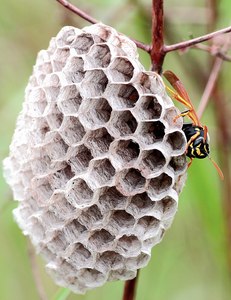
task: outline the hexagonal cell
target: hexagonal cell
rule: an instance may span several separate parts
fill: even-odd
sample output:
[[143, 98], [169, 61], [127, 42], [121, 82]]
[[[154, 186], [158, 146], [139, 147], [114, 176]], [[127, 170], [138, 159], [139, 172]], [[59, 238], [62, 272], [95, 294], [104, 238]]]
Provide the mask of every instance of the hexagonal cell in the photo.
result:
[[53, 73], [51, 74], [47, 74], [43, 80], [43, 88], [45, 92], [47, 101], [49, 102], [53, 102], [55, 103], [57, 99], [60, 89], [61, 84], [60, 81], [59, 77], [57, 73]]
[[71, 169], [72, 168], [68, 165], [66, 165], [66, 166], [59, 170], [53, 173], [48, 175], [49, 181], [49, 182], [51, 185], [52, 189], [65, 189], [66, 183], [75, 175]]
[[112, 165], [109, 159], [105, 158], [106, 159], [96, 160], [92, 161], [91, 181], [91, 185], [95, 187], [100, 187], [108, 185], [111, 183], [114, 177], [115, 173], [115, 169]]
[[54, 72], [58, 72], [62, 70], [65, 65], [67, 60], [70, 55], [70, 49], [66, 48], [61, 49], [59, 48], [55, 50], [54, 54], [53, 54], [51, 59], [52, 67], [54, 71]]
[[149, 197], [156, 197], [154, 196], [168, 191], [171, 187], [173, 181], [171, 176], [167, 175], [169, 174], [163, 173], [157, 177], [151, 179], [149, 184], [147, 194], [148, 192]]
[[72, 245], [71, 246], [71, 253], [68, 253], [67, 262], [74, 266], [78, 268], [85, 267], [87, 266], [87, 263], [91, 265], [92, 265], [92, 257], [91, 253], [83, 244], [78, 242]]
[[56, 132], [53, 136], [52, 140], [47, 144], [45, 150], [46, 150], [46, 154], [50, 157], [51, 160], [63, 160], [66, 155], [68, 147], [68, 146], [63, 140], [61, 136], [57, 133]]
[[155, 205], [155, 201], [154, 203], [148, 196], [146, 192], [143, 193], [139, 194], [138, 194], [132, 197], [130, 202], [127, 208], [126, 209], [127, 212], [132, 214], [134, 216], [139, 217], [137, 216], [142, 216], [147, 213], [151, 211]]
[[139, 128], [139, 132], [140, 138], [143, 142], [144, 143], [149, 145], [162, 140], [164, 138], [165, 132], [165, 127], [163, 123], [159, 121], [155, 121], [151, 122], [141, 122]]
[[78, 220], [76, 219], [74, 219], [72, 220], [65, 224], [67, 225], [62, 229], [63, 238], [67, 241], [69, 245], [72, 244], [80, 242], [82, 240], [86, 240], [87, 236], [88, 238], [88, 233], [87, 229], [84, 225], [80, 224]]
[[58, 106], [58, 107], [62, 113], [63, 112], [66, 115], [76, 115], [79, 109], [79, 107], [82, 101], [82, 98], [76, 86], [77, 85], [72, 84], [72, 85], [65, 86], [61, 88], [60, 93], [57, 100]]
[[173, 215], [177, 208], [177, 203], [172, 197], [168, 196], [167, 196], [162, 199], [156, 202], [156, 208], [163, 213], [165, 218], [169, 217]]
[[104, 125], [109, 121], [111, 114], [112, 109], [111, 107], [105, 98], [99, 98], [95, 99], [85, 99], [81, 107], [81, 112], [79, 116], [80, 119], [83, 124], [91, 129], [95, 129], [100, 126]]
[[138, 256], [129, 258], [126, 260], [125, 265], [127, 269], [139, 269], [147, 265], [147, 264], [150, 259], [150, 255], [149, 255], [146, 253], [141, 252]]
[[94, 44], [91, 48], [88, 54], [85, 58], [85, 63], [86, 69], [91, 68], [89, 69], [96, 68], [107, 68], [110, 63], [111, 59], [111, 56], [110, 49], [107, 44], [102, 44], [104, 43], [100, 44]]
[[107, 272], [110, 270], [115, 270], [123, 267], [124, 265], [124, 257], [120, 255], [120, 254], [114, 251], [106, 251], [99, 255], [97, 262], [96, 260], [96, 268], [102, 271], [103, 272]]
[[134, 235], [123, 235], [123, 236], [119, 238], [117, 243], [116, 250], [124, 256], [128, 256], [128, 257], [140, 254], [141, 248], [141, 241]]
[[61, 126], [63, 119], [63, 115], [59, 110], [57, 104], [53, 103], [51, 105], [50, 103], [49, 110], [48, 109], [47, 112], [46, 117], [45, 117], [48, 124], [51, 130], [57, 130]]
[[84, 128], [80, 122], [79, 119], [73, 116], [69, 116], [71, 117], [65, 117], [62, 125], [60, 128], [60, 133], [63, 138], [65, 142], [71, 146], [74, 144], [81, 142], [86, 132], [85, 132]]
[[136, 230], [140, 233], [140, 235], [144, 236], [144, 238], [147, 238], [148, 236], [152, 237], [155, 235], [155, 231], [156, 233], [159, 231], [160, 225], [160, 220], [159, 220], [152, 216], [142, 216], [144, 217], [140, 218], [137, 224]]
[[119, 192], [115, 187], [109, 187], [104, 190], [100, 196], [98, 201], [100, 206], [101, 211], [105, 213], [111, 210], [118, 209], [125, 209], [125, 207], [127, 203], [127, 197], [126, 197]]
[[82, 211], [82, 214], [78, 217], [78, 221], [88, 229], [91, 230], [97, 229], [101, 229], [102, 228], [102, 224], [103, 216], [100, 210], [97, 205], [93, 205], [84, 211]]
[[164, 92], [165, 88], [163, 83], [160, 78], [156, 73], [152, 72], [142, 72], [140, 75], [140, 83], [142, 90], [143, 94], [161, 94]]
[[108, 125], [108, 128], [113, 134], [114, 135], [119, 137], [128, 135], [132, 135], [136, 130], [137, 126], [137, 122], [136, 120], [130, 111], [123, 111], [121, 112], [117, 111], [113, 111], [111, 115], [110, 124], [110, 128]]
[[102, 285], [106, 280], [106, 275], [94, 269], [90, 268], [83, 268], [85, 269], [81, 269], [78, 277], [78, 281], [80, 281], [84, 284], [85, 284], [89, 287], [95, 288], [94, 287]]
[[103, 229], [102, 229], [94, 232], [90, 237], [88, 243], [89, 241], [89, 247], [94, 250], [98, 252], [101, 252], [109, 249], [106, 249], [111, 246], [115, 238], [114, 236], [110, 234], [107, 230]]
[[84, 145], [80, 145], [80, 146], [75, 148], [72, 153], [68, 161], [68, 163], [71, 167], [72, 170], [77, 174], [84, 171], [88, 168], [90, 162], [93, 158], [93, 157], [90, 150]]
[[75, 37], [75, 38], [71, 44], [72, 47], [75, 48], [76, 51], [79, 55], [88, 53], [88, 52], [90, 48], [94, 43], [92, 36], [92, 35], [85, 33], [83, 33], [79, 35]]
[[[183, 117], [179, 117], [178, 119], [174, 119], [181, 114], [179, 113], [181, 113], [176, 107], [172, 106], [170, 108], [166, 109], [164, 114], [163, 118], [169, 125], [169, 127], [173, 127], [182, 128], [183, 124]], [[170, 100], [171, 102], [171, 99], [172, 98], [168, 97]], [[170, 104], [173, 105], [173, 103]]]
[[140, 104], [141, 108], [137, 109], [136, 112], [136, 113], [140, 120], [148, 120], [159, 119], [161, 115], [162, 111], [162, 106], [159, 102], [158, 98], [154, 96], [144, 96], [140, 97]]
[[40, 206], [47, 205], [48, 202], [50, 198], [53, 193], [53, 190], [50, 184], [47, 179], [48, 178], [36, 178], [36, 177], [32, 179], [32, 184], [35, 190], [34, 191], [36, 196], [34, 197], [36, 200], [38, 205]]
[[106, 128], [103, 127], [93, 131], [87, 134], [85, 142], [86, 145], [90, 150], [91, 148], [92, 154], [95, 158], [96, 157], [99, 155], [101, 155], [108, 152], [109, 148], [110, 145], [113, 140], [113, 139], [106, 129]]
[[71, 44], [73, 41], [76, 35], [74, 28], [66, 26], [61, 29], [56, 38], [56, 42], [58, 47], [66, 47], [66, 46]]
[[44, 118], [37, 118], [33, 121], [35, 122], [31, 122], [30, 127], [30, 137], [33, 144], [33, 145], [37, 145], [37, 146], [41, 143], [43, 143], [45, 138], [47, 134], [48, 133], [50, 132], [50, 128], [47, 122]]
[[40, 72], [44, 74], [48, 74], [54, 72], [53, 67], [52, 69], [52, 65], [50, 61], [44, 61], [42, 64], [34, 66], [34, 72]]
[[84, 66], [84, 62], [82, 58], [80, 57], [71, 56], [67, 61], [65, 66], [63, 70], [64, 75], [65, 74], [67, 82], [70, 83], [79, 83], [83, 80], [85, 75]]
[[125, 57], [116, 57], [111, 64], [108, 70], [108, 74], [110, 75], [112, 83], [113, 82], [127, 82], [131, 80], [133, 76], [134, 67], [133, 66], [129, 59]]
[[123, 267], [120, 269], [110, 271], [109, 276], [107, 280], [110, 281], [114, 281], [119, 279], [120, 280], [124, 281], [131, 280], [135, 278], [137, 274], [137, 271], [135, 270], [128, 270]]
[[80, 178], [77, 178], [73, 180], [69, 190], [67, 192], [66, 197], [69, 203], [75, 207], [79, 208], [88, 206], [91, 202], [93, 197], [93, 191], [92, 191], [84, 180]]
[[63, 221], [67, 221], [71, 219], [71, 218], [75, 213], [75, 208], [68, 202], [63, 193], [57, 193], [52, 195], [48, 210], [51, 213], [61, 220]]
[[96, 70], [86, 71], [85, 75], [85, 79], [81, 84], [82, 90], [82, 94], [83, 94], [85, 98], [97, 97], [101, 96], [104, 92], [107, 86], [108, 82], [108, 80], [105, 74], [102, 70], [98, 70], [94, 69]]
[[139, 94], [136, 88], [131, 84], [109, 84], [106, 89], [105, 93], [105, 97], [107, 98], [111, 106], [115, 109], [119, 109], [130, 108], [134, 107], [139, 98]]
[[116, 157], [116, 163], [120, 162], [120, 166], [122, 167], [126, 164], [133, 163], [138, 157], [140, 152], [140, 148], [138, 143], [137, 143], [131, 139], [127, 140], [123, 140], [115, 141], [112, 146], [113, 152], [112, 159], [115, 159]]
[[142, 166], [142, 173], [146, 175], [147, 175], [153, 172], [157, 172], [161, 170], [164, 166], [166, 162], [166, 160], [164, 156], [160, 150], [156, 149], [151, 149], [153, 150], [144, 150], [142, 153], [141, 157], [142, 159], [140, 163]]
[[26, 102], [27, 110], [27, 115], [34, 117], [38, 117], [42, 116], [44, 112], [46, 107], [47, 107], [47, 103], [45, 91], [41, 88], [34, 88], [36, 89], [32, 89], [28, 94], [28, 101]]
[[112, 234], [113, 233], [115, 235], [126, 233], [128, 231], [132, 231], [130, 230], [134, 227], [135, 221], [134, 217], [130, 214], [126, 212], [123, 210], [116, 210], [112, 212], [111, 217], [108, 224], [108, 228]]
[[170, 161], [169, 166], [176, 172], [181, 172], [187, 168], [187, 164], [186, 155], [184, 154], [181, 155], [172, 157]]
[[131, 168], [121, 172], [121, 177], [120, 175], [118, 185], [117, 187], [122, 194], [127, 195], [133, 195], [144, 191], [146, 180], [143, 176], [142, 176], [140, 171], [134, 168]]
[[166, 141], [171, 147], [173, 151], [182, 151], [183, 146], [186, 145], [186, 139], [184, 133], [183, 133], [179, 131], [175, 131], [175, 132], [170, 133], [166, 135]]
[[61, 252], [65, 251], [68, 246], [68, 245], [67, 241], [63, 238], [63, 234], [61, 232], [57, 232], [55, 236], [47, 243], [47, 248], [52, 252], [57, 254]]

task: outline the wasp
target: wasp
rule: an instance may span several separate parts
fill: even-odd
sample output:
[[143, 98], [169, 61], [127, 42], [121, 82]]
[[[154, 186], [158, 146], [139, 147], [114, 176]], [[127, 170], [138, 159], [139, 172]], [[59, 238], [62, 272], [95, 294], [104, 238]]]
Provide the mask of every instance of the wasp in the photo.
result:
[[168, 80], [174, 89], [174, 90], [166, 86], [167, 90], [171, 93], [172, 97], [187, 107], [187, 110], [182, 112], [182, 113], [174, 118], [175, 122], [179, 117], [183, 117], [188, 116], [192, 121], [192, 123], [184, 123], [182, 129], [185, 135], [187, 140], [187, 144], [185, 153], [190, 159], [190, 163], [189, 161], [188, 167], [191, 165], [194, 158], [203, 159], [208, 157], [213, 164], [222, 180], [224, 179], [223, 173], [216, 163], [211, 158], [209, 155], [210, 151], [209, 146], [209, 139], [208, 130], [207, 126], [201, 124], [194, 107], [181, 81], [173, 72], [168, 70], [163, 73], [164, 77]]

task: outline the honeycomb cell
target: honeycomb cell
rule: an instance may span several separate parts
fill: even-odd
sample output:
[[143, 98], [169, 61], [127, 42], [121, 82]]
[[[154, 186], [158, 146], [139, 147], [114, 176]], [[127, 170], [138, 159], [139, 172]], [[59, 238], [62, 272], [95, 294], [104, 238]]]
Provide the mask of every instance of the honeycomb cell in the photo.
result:
[[71, 167], [72, 171], [76, 174], [85, 171], [88, 167], [90, 162], [93, 158], [93, 157], [90, 150], [84, 145], [77, 146], [79, 147], [74, 148], [68, 161], [68, 163]]
[[107, 88], [106, 88], [104, 96], [107, 98], [110, 104], [113, 108], [114, 109], [119, 110], [134, 107], [139, 98], [139, 94], [136, 88], [131, 84], [120, 84], [116, 83], [118, 84], [108, 84]]
[[106, 127], [111, 131], [113, 135], [120, 137], [120, 136], [124, 137], [125, 136], [132, 135], [136, 130], [137, 126], [137, 122], [136, 120], [130, 111], [125, 111], [121, 112], [113, 111], [111, 117], [110, 124], [111, 125]]
[[107, 212], [116, 209], [125, 209], [125, 207], [127, 204], [127, 198], [123, 195], [114, 187], [109, 187], [104, 190], [103, 191], [99, 198], [99, 203], [101, 211], [106, 213]]
[[71, 45], [71, 44], [74, 40], [76, 35], [76, 31], [73, 27], [67, 26], [66, 26], [62, 28], [58, 34], [55, 41], [58, 47], [64, 47], [64, 48]]
[[90, 174], [91, 174], [91, 179], [90, 181], [93, 188], [105, 186], [112, 184], [112, 182], [114, 178], [115, 173], [115, 169], [112, 165], [109, 159], [105, 158], [105, 159], [98, 160], [94, 160], [92, 163]]
[[149, 197], [145, 191], [144, 193], [138, 194], [137, 194], [131, 198], [131, 200], [127, 208], [126, 207], [126, 211], [132, 215], [137, 217], [137, 218], [142, 216], [146, 214], [152, 210], [154, 208], [155, 204]]
[[96, 263], [96, 268], [105, 273], [111, 270], [121, 269], [122, 268], [124, 264], [124, 260], [123, 256], [118, 253], [114, 251], [106, 251], [101, 254], [100, 254], [98, 259]]
[[79, 117], [82, 123], [90, 129], [96, 129], [106, 124], [109, 120], [111, 115], [112, 109], [108, 102], [105, 98], [100, 98], [94, 99], [86, 99], [81, 107], [81, 111]]
[[61, 231], [64, 239], [68, 242], [69, 246], [70, 244], [72, 245], [76, 243], [78, 243], [82, 241], [86, 241], [88, 233], [87, 228], [83, 225], [76, 219], [71, 219], [66, 225]]
[[172, 185], [172, 177], [165, 173], [163, 173], [157, 177], [151, 179], [148, 188], [148, 194], [151, 198], [152, 197], [156, 195], [166, 192]]
[[76, 85], [72, 84], [73, 85], [63, 86], [65, 87], [61, 88], [60, 93], [57, 100], [58, 104], [59, 111], [66, 115], [73, 115], [75, 116], [78, 112], [80, 105], [82, 102], [82, 98], [80, 94]]
[[46, 98], [47, 102], [53, 102], [55, 103], [59, 93], [60, 89], [60, 79], [58, 74], [57, 73], [53, 73], [51, 74], [47, 74], [42, 81], [44, 91], [45, 91]]
[[102, 96], [107, 86], [108, 82], [108, 80], [105, 74], [102, 70], [100, 70], [94, 69], [96, 70], [86, 71], [85, 75], [85, 79], [86, 80], [82, 81], [81, 85], [82, 93], [84, 90], [84, 95], [86, 98], [97, 97]]
[[187, 163], [186, 156], [184, 153], [183, 155], [175, 156], [172, 157], [170, 161], [169, 166], [176, 172], [181, 172], [186, 169]]
[[158, 98], [154, 96], [144, 96], [140, 97], [140, 108], [135, 111], [137, 112], [135, 112], [138, 118], [142, 121], [159, 119], [161, 115], [162, 111], [162, 106], [159, 101], [159, 98]]
[[67, 60], [70, 55], [70, 49], [66, 48], [60, 49], [59, 47], [58, 50], [57, 48], [52, 56], [52, 60], [51, 65], [52, 63], [52, 69], [55, 71], [53, 72], [58, 72], [62, 70], [65, 65]]
[[45, 91], [41, 88], [35, 88], [28, 93], [28, 98], [29, 100], [27, 104], [27, 114], [32, 117], [41, 117], [43, 114], [47, 106], [47, 102], [45, 94]]
[[118, 163], [120, 167], [123, 167], [128, 164], [133, 164], [134, 162], [138, 157], [140, 152], [140, 148], [138, 143], [137, 143], [131, 139], [127, 139], [129, 140], [121, 140], [113, 142], [112, 147], [111, 145], [112, 151], [112, 159], [117, 165]]
[[94, 232], [89, 239], [89, 247], [94, 250], [97, 250], [101, 252], [106, 250], [111, 247], [111, 246], [114, 241], [115, 237], [108, 232], [107, 230], [103, 229], [102, 229]]
[[132, 64], [127, 57], [116, 57], [110, 65], [109, 69], [108, 70], [108, 74], [113, 82], [128, 82], [132, 79], [133, 75], [134, 68]]
[[65, 189], [67, 182], [75, 175], [71, 169], [72, 168], [68, 165], [66, 165], [66, 166], [59, 170], [49, 175], [48, 174], [48, 179], [50, 183], [53, 190], [58, 189]]
[[60, 193], [53, 194], [50, 200], [48, 211], [59, 219], [63, 221], [67, 221], [70, 220], [75, 213], [75, 208], [69, 203], [65, 197], [64, 193], [58, 192]]
[[56, 235], [48, 242], [47, 247], [51, 252], [55, 253], [59, 253], [65, 251], [68, 246], [68, 245], [67, 241], [63, 238], [62, 234], [60, 232]]
[[167, 196], [162, 199], [156, 202], [156, 208], [164, 214], [164, 217], [168, 217], [177, 210], [177, 203], [172, 197], [168, 196]]
[[140, 125], [139, 130], [136, 130], [139, 132], [140, 136], [141, 139], [143, 143], [149, 145], [162, 140], [164, 138], [165, 132], [165, 128], [164, 124], [160, 121], [151, 121], [147, 122], [141, 122]]
[[167, 142], [171, 147], [173, 151], [182, 151], [182, 149], [185, 145], [186, 144], [186, 140], [184, 135], [183, 133], [179, 131], [175, 131], [175, 132], [170, 133], [165, 136]]
[[67, 144], [71, 146], [77, 144], [81, 142], [83, 138], [86, 133], [84, 128], [83, 126], [77, 117], [72, 116], [68, 117], [68, 116], [64, 118], [62, 125], [60, 128], [60, 134], [63, 138], [63, 139]]
[[165, 157], [160, 150], [156, 149], [151, 149], [153, 150], [145, 150], [143, 151], [141, 156], [141, 160], [140, 164], [144, 167], [142, 169], [142, 174], [148, 175], [151, 173], [160, 171], [164, 166], [166, 164], [166, 160]]
[[83, 54], [87, 54], [90, 48], [94, 43], [94, 41], [92, 37], [92, 35], [84, 33], [83, 34], [77, 35], [74, 40], [73, 40], [71, 44], [72, 48], [74, 48], [77, 54], [79, 55]]
[[109, 134], [106, 128], [103, 127], [96, 130], [92, 131], [86, 135], [86, 138], [85, 143], [88, 148], [91, 149], [92, 155], [95, 157], [99, 156], [108, 152], [110, 145], [113, 140], [112, 136]]
[[107, 68], [110, 63], [111, 59], [111, 55], [109, 46], [106, 44], [102, 44], [104, 43], [100, 44], [94, 44], [91, 48], [88, 54], [85, 58], [86, 62], [86, 69], [99, 68]]
[[71, 246], [71, 252], [69, 248], [67, 262], [76, 268], [81, 268], [86, 267], [87, 264], [92, 265], [92, 256], [90, 251], [81, 243], [78, 242], [72, 245]]
[[118, 239], [117, 244], [116, 250], [121, 254], [126, 257], [126, 256], [130, 256], [134, 255], [134, 256], [139, 254], [141, 250], [141, 243], [139, 239], [134, 235], [124, 235]]
[[103, 216], [99, 208], [96, 204], [94, 204], [82, 212], [82, 214], [78, 217], [78, 221], [83, 225], [89, 230], [89, 229], [93, 230], [97, 229], [102, 228], [102, 224]]
[[144, 191], [146, 181], [144, 177], [142, 176], [140, 171], [134, 168], [131, 168], [127, 170], [121, 172], [121, 175], [119, 179], [119, 184], [117, 188], [125, 195], [133, 195]]
[[114, 210], [111, 215], [111, 217], [108, 224], [108, 228], [113, 235], [123, 234], [130, 230], [134, 227], [135, 223], [135, 220], [133, 216], [123, 210]]
[[61, 134], [55, 133], [53, 134], [52, 135], [52, 141], [49, 142], [46, 146], [46, 153], [52, 161], [53, 160], [60, 160], [65, 158], [67, 152], [68, 146], [64, 141], [60, 135]]
[[51, 105], [50, 103], [49, 109], [45, 117], [48, 125], [51, 130], [58, 130], [61, 125], [63, 121], [63, 115], [59, 110], [57, 104], [52, 103]]
[[137, 231], [138, 231], [146, 237], [144, 238], [147, 238], [154, 235], [154, 233], [157, 233], [159, 229], [160, 225], [160, 220], [159, 220], [152, 216], [147, 215], [140, 218], [137, 224]]
[[73, 179], [72, 184], [71, 182], [70, 188], [67, 192], [66, 197], [69, 203], [75, 207], [85, 207], [89, 205], [91, 203], [93, 195], [93, 191], [92, 191], [84, 180], [80, 178], [75, 178], [77, 179]]
[[157, 94], [161, 95], [164, 91], [164, 86], [162, 82], [160, 84], [160, 77], [156, 76], [156, 74], [152, 72], [141, 72], [140, 75], [140, 86], [144, 94], [152, 94], [156, 95]]
[[65, 66], [63, 70], [64, 75], [65, 74], [68, 84], [76, 83], [80, 83], [84, 78], [85, 74], [84, 65], [84, 61], [81, 57], [71, 56], [67, 61]]

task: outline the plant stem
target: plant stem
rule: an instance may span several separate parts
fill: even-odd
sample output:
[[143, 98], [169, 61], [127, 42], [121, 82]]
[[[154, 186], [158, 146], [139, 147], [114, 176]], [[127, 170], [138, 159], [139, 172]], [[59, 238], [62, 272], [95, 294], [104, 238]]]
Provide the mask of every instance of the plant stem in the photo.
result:
[[133, 279], [132, 280], [128, 280], [125, 282], [124, 289], [123, 300], [134, 300], [135, 298], [136, 289], [138, 277], [138, 275], [139, 269], [137, 272], [137, 276]]

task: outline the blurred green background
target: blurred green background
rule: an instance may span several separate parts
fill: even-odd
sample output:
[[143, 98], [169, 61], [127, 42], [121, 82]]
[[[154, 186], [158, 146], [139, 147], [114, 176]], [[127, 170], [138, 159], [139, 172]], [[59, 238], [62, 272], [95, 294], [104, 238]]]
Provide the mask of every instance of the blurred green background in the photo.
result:
[[[208, 300], [231, 300], [230, 268], [228, 263], [227, 232], [225, 217], [224, 190], [228, 183], [221, 182], [215, 169], [209, 160], [194, 162], [188, 173], [187, 183], [180, 197], [179, 209], [172, 226], [166, 234], [161, 244], [155, 247], [152, 252], [152, 258], [148, 266], [140, 272], [137, 294], [137, 300]], [[63, 25], [73, 25], [80, 27], [89, 24], [62, 7], [54, 0], [20, 0], [2, 0], [0, 12], [0, 127], [0, 159], [6, 157], [13, 132], [17, 115], [20, 111], [24, 96], [24, 90], [38, 51], [47, 47], [50, 38], [56, 34]], [[33, 278], [31, 264], [36, 263], [40, 278], [48, 299], [115, 300], [122, 299], [123, 282], [109, 283], [102, 287], [89, 292], [85, 296], [70, 294], [65, 298], [66, 291], [59, 289], [45, 272], [41, 257], [29, 259], [27, 241], [13, 220], [12, 209], [17, 205], [12, 200], [12, 195], [1, 174], [0, 179], [1, 200], [0, 205], [0, 300], [35, 300], [40, 299]], [[230, 0], [212, 1], [195, 1], [165, 0], [166, 19], [166, 31], [167, 43], [176, 42], [206, 33], [209, 28], [222, 28], [230, 25], [231, 5]], [[146, 0], [140, 1], [106, 0], [76, 1], [71, 1], [99, 20], [136, 39], [150, 43], [150, 15], [151, 1]], [[173, 70], [184, 82], [196, 106], [207, 82], [201, 79], [203, 75], [208, 76], [211, 68], [211, 56], [196, 49], [183, 54], [170, 53], [165, 60], [164, 68]], [[216, 122], [216, 112], [212, 102], [204, 112], [203, 121], [210, 129], [212, 156], [219, 163], [221, 144], [218, 148], [219, 132]], [[230, 98], [231, 62], [224, 62], [222, 69], [218, 88], [222, 90], [226, 104]], [[141, 61], [148, 70], [150, 64], [148, 56], [140, 51]], [[218, 16], [211, 20], [211, 4]]]

